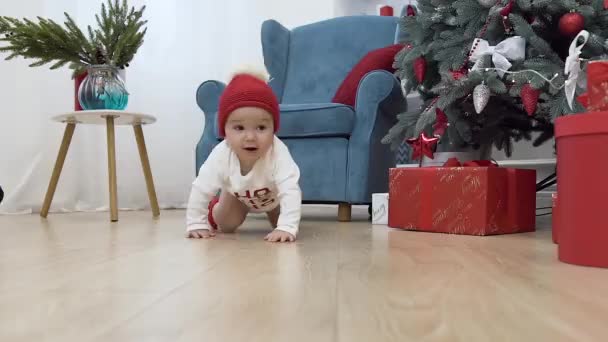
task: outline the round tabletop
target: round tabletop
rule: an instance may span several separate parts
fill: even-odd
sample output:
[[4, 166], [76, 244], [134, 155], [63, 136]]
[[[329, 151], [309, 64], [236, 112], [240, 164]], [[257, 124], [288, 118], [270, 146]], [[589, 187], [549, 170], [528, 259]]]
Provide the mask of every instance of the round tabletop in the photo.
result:
[[114, 125], [140, 125], [151, 124], [155, 122], [156, 118], [153, 116], [145, 114], [118, 110], [84, 110], [82, 111], [76, 111], [56, 116], [52, 118], [55, 121], [66, 123], [87, 124], [91, 124], [106, 125], [106, 117], [110, 116], [114, 117]]

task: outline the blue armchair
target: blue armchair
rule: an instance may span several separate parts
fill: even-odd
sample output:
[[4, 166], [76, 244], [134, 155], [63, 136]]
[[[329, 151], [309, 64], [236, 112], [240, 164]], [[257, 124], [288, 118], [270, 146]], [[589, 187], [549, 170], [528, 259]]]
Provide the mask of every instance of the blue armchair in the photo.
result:
[[[350, 221], [351, 204], [371, 204], [371, 193], [388, 191], [388, 168], [395, 166], [395, 155], [387, 145], [381, 144], [381, 139], [396, 122], [396, 114], [405, 109], [406, 102], [402, 94], [399, 81], [389, 72], [382, 70], [371, 71], [359, 82], [355, 107], [330, 102], [336, 91], [353, 66], [368, 52], [394, 43], [398, 19], [394, 17], [370, 16], [351, 16], [330, 19], [289, 30], [276, 21], [268, 20], [263, 23], [261, 33], [264, 61], [271, 78], [269, 84], [279, 99], [281, 114], [281, 126], [276, 135], [288, 146], [301, 171], [300, 185], [302, 189], [304, 203], [322, 203], [339, 204], [339, 221]], [[198, 88], [196, 98], [198, 104], [205, 114], [205, 125], [202, 137], [196, 147], [196, 172], [219, 141], [217, 118], [218, 99], [226, 85], [218, 81], [205, 81]]]

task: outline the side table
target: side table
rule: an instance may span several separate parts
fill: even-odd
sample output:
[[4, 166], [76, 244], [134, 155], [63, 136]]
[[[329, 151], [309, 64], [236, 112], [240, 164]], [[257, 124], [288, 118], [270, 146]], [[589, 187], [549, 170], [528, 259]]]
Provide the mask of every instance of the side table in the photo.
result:
[[47, 217], [74, 131], [77, 124], [86, 124], [105, 125], [107, 133], [108, 166], [109, 180], [110, 214], [111, 221], [118, 221], [116, 164], [115, 149], [115, 125], [129, 125], [133, 126], [145, 179], [153, 217], [158, 217], [160, 213], [143, 133], [142, 125], [155, 123], [156, 118], [150, 115], [123, 111], [109, 110], [86, 110], [67, 113], [51, 118], [55, 121], [65, 123], [66, 125], [62, 141], [40, 214], [43, 218]]

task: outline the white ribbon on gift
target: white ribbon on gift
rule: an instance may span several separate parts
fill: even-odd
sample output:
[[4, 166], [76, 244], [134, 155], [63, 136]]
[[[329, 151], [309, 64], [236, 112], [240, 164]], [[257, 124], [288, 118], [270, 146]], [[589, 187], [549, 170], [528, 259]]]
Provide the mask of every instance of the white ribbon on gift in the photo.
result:
[[495, 70], [502, 77], [505, 73], [503, 70], [509, 70], [512, 65], [510, 61], [523, 61], [525, 57], [526, 40], [520, 36], [515, 36], [506, 39], [495, 46], [491, 46], [488, 41], [479, 38], [475, 39], [473, 46], [477, 45], [470, 58], [471, 61], [475, 62], [472, 70], [480, 69], [480, 64], [483, 56], [492, 55], [492, 61], [496, 68], [501, 70]]
[[[588, 31], [582, 30], [574, 39], [571, 44], [569, 50], [569, 55], [566, 60], [564, 72], [569, 77], [565, 82], [565, 92], [567, 100], [571, 110], [573, 110], [573, 104], [574, 96], [576, 91], [577, 85], [584, 86], [584, 79], [578, 79], [581, 71], [580, 63], [580, 55], [584, 46], [587, 42], [590, 35]], [[582, 37], [583, 41], [579, 44], [578, 40]]]

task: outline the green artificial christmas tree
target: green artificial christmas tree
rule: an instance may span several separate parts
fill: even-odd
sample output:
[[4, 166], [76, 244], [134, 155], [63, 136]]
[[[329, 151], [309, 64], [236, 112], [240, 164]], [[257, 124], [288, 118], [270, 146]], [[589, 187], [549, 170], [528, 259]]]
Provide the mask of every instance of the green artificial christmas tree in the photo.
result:
[[38, 23], [25, 18], [21, 20], [0, 15], [0, 42], [6, 42], [5, 46], [0, 46], [0, 52], [10, 53], [5, 59], [9, 60], [18, 56], [37, 60], [29, 66], [35, 67], [53, 63], [50, 68], [55, 70], [68, 64], [74, 75], [82, 73], [88, 65], [106, 64], [121, 68], [128, 67], [130, 62], [141, 45], [146, 32], [144, 25], [148, 22], [142, 19], [145, 5], [138, 10], [128, 7], [126, 0], [121, 3], [117, 0], [108, 0], [107, 6], [102, 3], [100, 13], [95, 16], [99, 28], [87, 27], [87, 36], [80, 30], [69, 14], [65, 13], [66, 20], [63, 27], [52, 20], [38, 17]]
[[537, 146], [553, 138], [553, 120], [558, 116], [585, 111], [573, 94], [567, 99], [565, 83], [570, 77], [571, 87], [578, 94], [583, 93], [584, 80], [572, 79], [574, 73], [566, 73], [565, 66], [573, 40], [579, 43], [586, 38], [579, 56], [583, 66], [589, 61], [606, 58], [608, 30], [607, 0], [418, 0], [416, 10], [411, 10], [400, 20], [404, 49], [395, 58], [396, 75], [403, 80], [406, 93], [417, 91], [426, 103], [423, 107], [399, 115], [399, 120], [382, 141], [397, 147], [406, 138], [416, 138], [423, 132], [428, 136], [441, 137], [436, 151], [455, 151], [494, 145], [510, 156], [514, 142], [522, 139], [531, 140], [533, 132], [541, 132], [533, 144]]

